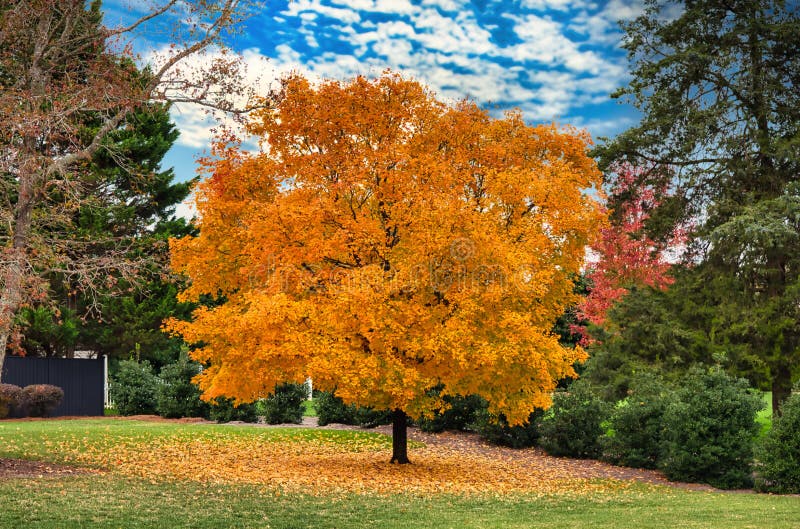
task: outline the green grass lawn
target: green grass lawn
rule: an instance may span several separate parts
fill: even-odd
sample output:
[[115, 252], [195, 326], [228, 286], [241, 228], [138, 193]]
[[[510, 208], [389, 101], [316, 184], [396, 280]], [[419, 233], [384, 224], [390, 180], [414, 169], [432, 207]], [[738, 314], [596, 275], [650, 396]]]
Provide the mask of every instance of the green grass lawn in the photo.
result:
[[755, 420], [760, 424], [761, 428], [759, 436], [764, 436], [772, 427], [772, 392], [764, 392], [763, 397], [765, 404], [765, 408], [758, 412]]
[[[251, 528], [256, 529], [335, 528], [342, 529], [366, 527], [395, 528], [617, 528], [634, 527], [638, 529], [663, 528], [734, 529], [757, 528], [786, 529], [800, 527], [800, 502], [799, 498], [737, 493], [713, 493], [640, 485], [627, 490], [586, 494], [511, 495], [496, 497], [461, 497], [443, 493], [427, 496], [400, 494], [382, 496], [353, 494], [319, 495], [297, 493], [287, 494], [263, 485], [241, 485], [141, 479], [117, 475], [112, 471], [106, 474], [0, 480], [0, 529], [154, 528]], [[50, 461], [69, 461], [62, 453], [74, 452], [75, 442], [94, 450], [143, 440], [159, 443], [165, 439], [258, 439], [269, 442], [290, 443], [311, 439], [340, 446], [343, 451], [351, 443], [380, 447], [388, 445], [388, 438], [371, 432], [159, 423], [106, 419], [65, 421], [0, 422], [0, 457], [20, 457]]]
[[317, 417], [317, 415], [314, 400], [305, 400], [303, 404], [304, 406], [304, 417]]
[[[306, 440], [338, 445], [343, 451], [354, 445], [372, 447], [378, 449], [391, 447], [391, 437], [363, 431], [298, 428], [264, 428], [258, 427], [209, 424], [183, 424], [171, 422], [155, 422], [115, 419], [0, 421], [0, 457], [28, 459], [81, 465], [68, 454], [75, 454], [75, 447], [79, 447], [85, 451], [101, 451], [116, 445], [146, 445], [169, 440], [186, 441], [202, 439], [226, 439], [243, 438], [276, 443], [289, 443]], [[70, 449], [59, 451], [59, 446]]]
[[6, 499], [0, 512], [0, 527], [33, 529], [128, 528], [210, 529], [215, 528], [291, 529], [308, 527], [345, 529], [366, 527], [387, 528], [548, 528], [624, 528], [651, 529], [662, 528], [735, 529], [756, 528], [787, 529], [800, 527], [800, 501], [796, 498], [730, 493], [702, 493], [641, 486], [622, 494], [576, 497], [548, 496], [540, 497], [516, 496], [499, 499], [454, 497], [444, 494], [426, 498], [406, 495], [378, 497], [358, 495], [323, 497], [299, 494], [283, 495], [256, 487], [200, 485], [188, 482], [155, 484], [105, 475], [97, 477], [19, 479], [0, 481], [0, 495]]

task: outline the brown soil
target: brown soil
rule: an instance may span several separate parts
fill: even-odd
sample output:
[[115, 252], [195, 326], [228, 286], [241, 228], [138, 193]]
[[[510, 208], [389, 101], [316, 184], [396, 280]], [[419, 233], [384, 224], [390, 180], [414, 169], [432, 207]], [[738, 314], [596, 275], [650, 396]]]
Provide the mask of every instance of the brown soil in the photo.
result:
[[4, 479], [19, 478], [32, 478], [55, 477], [78, 475], [97, 473], [97, 471], [57, 464], [34, 461], [15, 459], [6, 459], [0, 458], [0, 480]]
[[187, 417], [176, 419], [165, 418], [157, 415], [133, 415], [131, 416], [127, 416], [105, 417], [108, 418], [112, 418], [122, 420], [133, 420], [153, 422], [180, 423], [186, 424], [187, 423], [207, 423], [211, 424], [214, 422], [198, 417]]

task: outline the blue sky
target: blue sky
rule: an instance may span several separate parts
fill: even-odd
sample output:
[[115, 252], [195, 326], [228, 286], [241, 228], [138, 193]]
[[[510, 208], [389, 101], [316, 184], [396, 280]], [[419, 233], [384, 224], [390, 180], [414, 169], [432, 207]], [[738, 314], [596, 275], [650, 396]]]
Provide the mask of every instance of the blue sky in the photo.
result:
[[[609, 93], [628, 82], [626, 55], [620, 47], [621, 32], [616, 21], [631, 18], [641, 13], [641, 1], [541, 0], [498, 1], [494, 0], [266, 0], [264, 9], [245, 24], [230, 46], [243, 54], [251, 80], [266, 89], [272, 80], [294, 70], [315, 77], [346, 79], [358, 74], [378, 75], [387, 67], [418, 79], [432, 88], [445, 101], [468, 97], [495, 113], [519, 107], [529, 122], [567, 124], [588, 129], [592, 136], [612, 136], [636, 122], [637, 116], [633, 109], [610, 99]], [[180, 180], [191, 178], [195, 172], [194, 159], [207, 148], [213, 125], [202, 109], [180, 105], [172, 113], [182, 135], [165, 160], [165, 166], [173, 165]], [[122, 0], [106, 0], [106, 22], [111, 25], [131, 16]], [[162, 46], [157, 33], [139, 35], [138, 49]]]

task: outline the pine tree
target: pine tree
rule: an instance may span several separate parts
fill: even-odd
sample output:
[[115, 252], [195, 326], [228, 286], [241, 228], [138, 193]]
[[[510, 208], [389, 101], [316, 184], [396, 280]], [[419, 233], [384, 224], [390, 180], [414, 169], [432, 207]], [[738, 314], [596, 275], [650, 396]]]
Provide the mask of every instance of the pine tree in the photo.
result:
[[793, 2], [757, 0], [671, 2], [648, 0], [644, 14], [626, 25], [626, 48], [633, 66], [633, 81], [614, 96], [628, 99], [642, 111], [642, 122], [596, 150], [603, 167], [623, 161], [656, 169], [642, 175], [640, 180], [674, 189], [674, 196], [655, 211], [649, 226], [656, 237], [677, 222], [691, 220], [697, 225], [689, 240], [689, 259], [708, 265], [696, 268], [710, 281], [722, 275], [727, 288], [715, 301], [721, 313], [730, 315], [730, 326], [718, 332], [735, 346], [746, 345], [769, 372], [775, 410], [788, 395], [800, 362], [800, 188], [797, 181], [800, 170], [800, 6]]

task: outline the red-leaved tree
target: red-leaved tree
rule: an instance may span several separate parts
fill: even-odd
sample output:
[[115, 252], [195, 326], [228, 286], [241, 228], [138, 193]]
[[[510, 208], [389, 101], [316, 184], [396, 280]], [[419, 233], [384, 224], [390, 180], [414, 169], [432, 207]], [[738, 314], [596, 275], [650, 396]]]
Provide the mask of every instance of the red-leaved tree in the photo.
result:
[[[615, 168], [615, 183], [611, 191], [612, 196], [623, 196], [628, 198], [620, 202], [610, 225], [601, 231], [601, 236], [591, 248], [595, 262], [586, 275], [590, 285], [590, 293], [578, 306], [578, 317], [597, 327], [605, 322], [609, 309], [628, 292], [632, 286], [647, 286], [659, 289], [666, 289], [673, 281], [669, 274], [671, 266], [670, 260], [675, 258], [685, 239], [685, 229], [679, 226], [674, 228], [664, 240], [658, 241], [651, 238], [645, 231], [645, 224], [652, 210], [658, 206], [668, 191], [664, 186], [659, 187], [640, 185], [643, 180], [640, 176], [645, 169], [625, 164]], [[581, 343], [585, 345], [593, 340], [585, 325], [573, 325], [572, 331], [581, 336]]]

